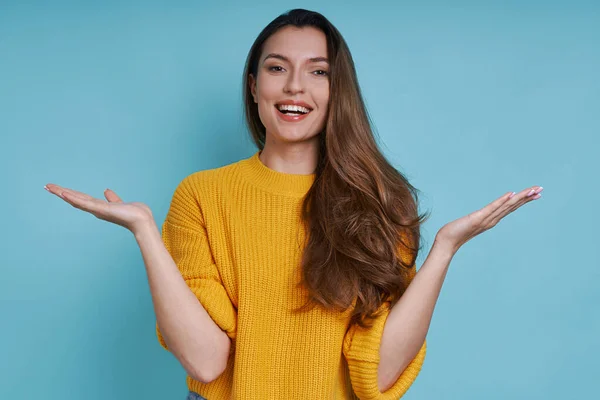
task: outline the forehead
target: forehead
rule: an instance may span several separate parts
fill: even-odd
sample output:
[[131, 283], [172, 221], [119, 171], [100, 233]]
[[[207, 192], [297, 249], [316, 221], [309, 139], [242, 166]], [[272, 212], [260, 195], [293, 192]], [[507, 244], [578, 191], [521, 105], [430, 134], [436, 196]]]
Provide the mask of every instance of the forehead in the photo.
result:
[[306, 27], [300, 28], [293, 26], [286, 26], [278, 31], [267, 39], [264, 44], [261, 60], [269, 53], [278, 53], [288, 57], [292, 60], [302, 60], [306, 58], [322, 56], [327, 58], [327, 43], [325, 34], [319, 29], [311, 27]]

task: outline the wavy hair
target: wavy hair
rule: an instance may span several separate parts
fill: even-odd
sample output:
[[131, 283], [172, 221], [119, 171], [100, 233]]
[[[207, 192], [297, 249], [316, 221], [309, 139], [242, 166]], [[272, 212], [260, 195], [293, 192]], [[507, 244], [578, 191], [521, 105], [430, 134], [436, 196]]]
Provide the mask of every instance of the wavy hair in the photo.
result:
[[265, 41], [278, 30], [288, 25], [317, 28], [325, 34], [330, 65], [329, 78], [330, 92], [327, 118], [324, 131], [320, 133], [319, 155], [315, 181], [303, 199], [302, 218], [307, 235], [301, 263], [302, 277], [301, 283], [308, 291], [308, 301], [294, 312], [306, 311], [318, 304], [330, 310], [346, 311], [353, 306], [350, 323], [366, 327], [372, 326], [369, 320], [379, 314], [378, 310], [386, 300], [393, 306], [402, 296], [416, 272], [416, 260], [420, 246], [420, 225], [429, 218], [429, 213], [418, 215], [418, 192], [401, 173], [388, 162], [378, 147], [361, 93], [352, 56], [343, 36], [322, 14], [304, 9], [292, 9], [278, 16], [262, 30], [252, 45], [246, 60], [243, 78], [244, 107], [246, 122], [254, 142], [261, 151], [265, 146], [266, 130], [259, 117], [258, 106], [254, 103], [249, 83], [249, 75], [257, 76], [258, 64]]

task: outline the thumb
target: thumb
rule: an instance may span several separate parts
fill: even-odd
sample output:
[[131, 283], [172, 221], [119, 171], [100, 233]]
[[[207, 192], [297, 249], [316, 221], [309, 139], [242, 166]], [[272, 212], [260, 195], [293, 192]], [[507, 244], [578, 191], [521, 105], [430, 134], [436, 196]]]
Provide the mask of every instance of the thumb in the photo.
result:
[[113, 191], [109, 189], [107, 189], [104, 191], [104, 195], [108, 201], [108, 202], [113, 203], [123, 203], [123, 202], [119, 196]]

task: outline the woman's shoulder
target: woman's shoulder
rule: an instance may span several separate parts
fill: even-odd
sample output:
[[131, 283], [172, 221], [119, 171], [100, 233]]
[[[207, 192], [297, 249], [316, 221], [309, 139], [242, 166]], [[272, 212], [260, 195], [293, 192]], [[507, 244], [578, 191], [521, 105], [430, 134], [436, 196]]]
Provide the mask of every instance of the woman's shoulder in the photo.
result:
[[220, 201], [227, 199], [232, 196], [224, 196], [228, 187], [236, 187], [229, 182], [233, 182], [232, 178], [235, 174], [236, 166], [240, 161], [212, 168], [205, 169], [192, 172], [182, 178], [176, 185], [172, 198], [171, 207], [183, 215], [194, 215], [197, 210], [202, 210], [201, 214], [208, 213], [210, 209], [217, 208]]
[[195, 171], [186, 176], [182, 181], [187, 181], [188, 184], [197, 185], [212, 184], [216, 182], [220, 182], [227, 181], [227, 178], [233, 176], [240, 165], [245, 160], [240, 160], [216, 167]]
[[197, 194], [214, 192], [220, 190], [229, 186], [237, 175], [237, 171], [246, 159], [242, 159], [237, 161], [232, 162], [216, 167], [195, 171], [190, 173], [180, 180], [176, 190], [186, 191], [197, 195]]

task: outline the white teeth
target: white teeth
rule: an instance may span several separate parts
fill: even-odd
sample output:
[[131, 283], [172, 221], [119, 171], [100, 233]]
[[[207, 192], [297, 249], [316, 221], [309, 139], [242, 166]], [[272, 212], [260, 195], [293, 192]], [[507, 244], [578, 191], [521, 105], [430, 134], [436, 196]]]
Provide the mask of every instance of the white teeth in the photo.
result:
[[304, 107], [292, 105], [277, 105], [277, 108], [280, 110], [285, 110], [289, 111], [300, 112], [305, 114], [309, 112], [310, 112], [310, 110]]

